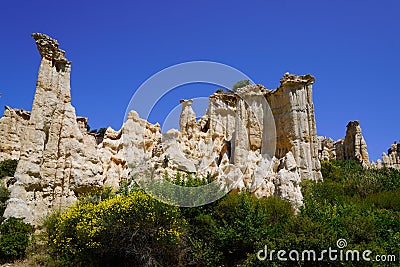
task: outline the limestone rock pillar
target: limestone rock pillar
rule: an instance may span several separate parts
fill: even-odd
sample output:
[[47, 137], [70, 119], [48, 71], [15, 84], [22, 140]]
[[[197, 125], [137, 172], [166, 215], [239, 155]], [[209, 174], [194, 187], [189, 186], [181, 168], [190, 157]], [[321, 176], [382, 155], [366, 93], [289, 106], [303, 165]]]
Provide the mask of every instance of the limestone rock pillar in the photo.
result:
[[65, 58], [65, 52], [60, 49], [57, 41], [44, 34], [36, 33], [31, 35], [35, 40], [42, 59], [40, 66], [33, 105], [31, 115], [21, 139], [21, 145], [20, 158], [15, 175], [16, 181], [10, 188], [11, 194], [4, 216], [24, 217], [26, 222], [36, 225], [53, 209], [63, 209], [76, 201], [78, 193], [103, 185], [102, 174], [102, 168], [97, 153], [95, 139], [82, 133], [78, 124], [74, 108], [71, 104], [70, 87], [70, 78], [71, 62]]

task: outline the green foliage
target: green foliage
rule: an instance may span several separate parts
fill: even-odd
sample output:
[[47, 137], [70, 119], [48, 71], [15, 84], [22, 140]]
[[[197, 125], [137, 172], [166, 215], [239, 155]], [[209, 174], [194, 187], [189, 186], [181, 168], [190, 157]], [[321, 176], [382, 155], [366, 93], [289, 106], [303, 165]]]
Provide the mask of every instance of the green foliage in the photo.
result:
[[218, 88], [215, 93], [223, 93], [226, 91], [224, 89], [220, 88]]
[[15, 160], [7, 159], [0, 162], [0, 178], [8, 176], [11, 177], [13, 177], [17, 168], [18, 160]]
[[8, 261], [11, 261], [22, 258], [24, 256], [26, 248], [27, 248], [30, 242], [30, 236], [33, 231], [32, 227], [30, 225], [23, 222], [23, 219], [19, 219], [12, 217], [0, 224], [0, 262], [4, 263]]
[[282, 231], [282, 227], [293, 215], [291, 207], [289, 203], [276, 197], [258, 199], [248, 193], [244, 192], [230, 194], [216, 204], [212, 204], [208, 207], [198, 208], [190, 208], [182, 211], [190, 224], [191, 248], [187, 256], [189, 264], [197, 266], [235, 266], [243, 263], [246, 259], [248, 254], [257, 250], [257, 242], [263, 238], [268, 236], [272, 236]]
[[201, 177], [196, 175], [194, 176], [190, 173], [182, 173], [178, 171], [174, 179], [171, 179], [168, 174], [169, 173], [165, 173], [163, 178], [167, 181], [168, 181], [176, 185], [182, 186], [185, 187], [196, 187], [208, 184], [214, 181], [215, 179], [216, 178], [209, 174], [205, 177]]
[[81, 203], [89, 203], [96, 204], [100, 203], [100, 202], [111, 198], [115, 196], [115, 194], [112, 189], [113, 188], [107, 187], [106, 187], [99, 189], [95, 189], [87, 193], [80, 196], [79, 199]]
[[[115, 193], [108, 189], [93, 192], [81, 197], [79, 202], [62, 214], [55, 214], [48, 218], [46, 226], [49, 244], [58, 266], [96, 266], [118, 265], [141, 266], [145, 264], [167, 266], [390, 266], [373, 262], [350, 262], [330, 261], [327, 257], [322, 261], [276, 261], [259, 261], [256, 253], [267, 245], [268, 250], [313, 250], [320, 252], [331, 247], [335, 249], [337, 240], [344, 237], [349, 245], [345, 249], [371, 250], [375, 254], [400, 255], [400, 172], [392, 169], [375, 170], [363, 168], [354, 162], [322, 162], [323, 182], [302, 181], [302, 189], [304, 205], [295, 216], [290, 203], [277, 197], [257, 198], [246, 192], [228, 194], [219, 200], [204, 206], [192, 208], [178, 208], [160, 203], [144, 193], [136, 186], [129, 186], [127, 182]], [[204, 185], [214, 181], [214, 177], [209, 176], [201, 178], [187, 173], [178, 173], [172, 178], [166, 171], [164, 179], [180, 186], [193, 187]]]
[[[4, 160], [0, 162], [0, 178], [5, 177], [13, 177], [15, 173], [17, 166], [18, 162], [17, 160], [13, 160], [7, 159], [9, 160]], [[2, 216], [5, 210], [6, 206], [6, 202], [8, 199], [10, 194], [5, 183], [1, 182], [0, 185], [0, 216]], [[2, 221], [1, 219], [0, 222]]]
[[54, 214], [48, 218], [45, 225], [48, 237], [48, 243], [52, 250], [53, 256], [57, 258], [60, 264], [71, 265], [98, 266], [151, 266], [162, 263], [171, 267], [177, 263], [179, 255], [179, 247], [186, 222], [180, 217], [178, 208], [161, 203], [137, 189], [127, 195], [117, 195], [98, 202], [86, 201], [81, 201], [61, 214]]
[[98, 134], [101, 136], [104, 136], [107, 129], [108, 128], [101, 128], [98, 130]]
[[[145, 188], [147, 193], [164, 202], [175, 205], [192, 206], [202, 205], [207, 202], [212, 198], [216, 196], [223, 196], [226, 192], [221, 188], [221, 184], [218, 182], [212, 183], [216, 178], [209, 174], [205, 177], [200, 177], [191, 173], [177, 172], [176, 176], [171, 178], [168, 173], [164, 173], [163, 179], [155, 180], [149, 180], [141, 181], [140, 187]], [[199, 189], [200, 186], [205, 186], [206, 188]]]
[[232, 91], [234, 92], [238, 89], [242, 87], [244, 87], [250, 84], [250, 80], [243, 80], [236, 82], [232, 87]]
[[[288, 251], [295, 249], [299, 251], [308, 250], [314, 250], [320, 252], [331, 247], [335, 248], [337, 239], [344, 238], [349, 242], [347, 249], [370, 250], [375, 254], [400, 255], [400, 217], [399, 206], [400, 196], [399, 181], [400, 177], [398, 171], [389, 169], [379, 170], [364, 169], [354, 162], [324, 162], [322, 165], [325, 182], [317, 183], [305, 181], [301, 184], [304, 197], [304, 205], [297, 217], [292, 214], [289, 204], [282, 200], [275, 198], [256, 199], [244, 193], [230, 195], [218, 202], [208, 206], [199, 208], [183, 209], [182, 212], [189, 223], [191, 247], [187, 256], [190, 264], [195, 266], [343, 266], [342, 262], [333, 262], [326, 258], [321, 262], [287, 261], [266, 261], [262, 262], [257, 259], [257, 252], [267, 246], [269, 251], [282, 249]], [[361, 261], [359, 262], [345, 262], [344, 266], [384, 266], [377, 263]]]
[[[10, 194], [8, 190], [5, 185], [0, 183], [0, 215], [1, 217], [4, 213], [6, 206], [6, 202], [8, 199]], [[1, 223], [1, 219], [0, 221]]]
[[94, 129], [89, 132], [92, 133], [93, 133], [102, 137], [104, 137], [105, 133], [107, 129], [108, 128], [102, 128], [98, 129]]
[[324, 178], [324, 182], [318, 184], [313, 187], [314, 193], [320, 197], [324, 197], [326, 200], [331, 202], [338, 199], [342, 199], [351, 197], [366, 199], [372, 194], [377, 194], [382, 192], [395, 191], [400, 189], [400, 171], [393, 169], [366, 169], [352, 161], [332, 161], [330, 162], [322, 162], [322, 173]]

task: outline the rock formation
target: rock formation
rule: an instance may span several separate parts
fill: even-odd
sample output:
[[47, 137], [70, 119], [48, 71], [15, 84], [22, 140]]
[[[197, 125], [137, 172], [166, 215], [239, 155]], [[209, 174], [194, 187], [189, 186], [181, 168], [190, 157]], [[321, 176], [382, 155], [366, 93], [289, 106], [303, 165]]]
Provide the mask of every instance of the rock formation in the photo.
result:
[[319, 156], [320, 160], [330, 160], [334, 159], [339, 160], [355, 160], [360, 164], [365, 167], [369, 167], [370, 165], [369, 157], [367, 149], [367, 145], [365, 140], [363, 136], [359, 121], [350, 121], [347, 126], [347, 129], [345, 137], [334, 142], [331, 138], [318, 137], [318, 146]]
[[21, 141], [21, 137], [29, 120], [30, 116], [30, 112], [18, 109], [14, 109], [6, 106], [3, 116], [0, 120], [0, 161], [7, 159], [20, 159]]
[[346, 135], [343, 141], [337, 144], [337, 159], [342, 160], [354, 160], [358, 162], [364, 166], [368, 166], [370, 162], [369, 161], [369, 157], [366, 142], [363, 136], [359, 121], [350, 121], [346, 127], [347, 127]]
[[331, 160], [336, 159], [336, 153], [335, 142], [332, 138], [328, 138], [323, 136], [318, 136], [318, 154], [320, 161], [327, 161]]
[[47, 215], [50, 210], [62, 208], [72, 204], [76, 199], [77, 193], [86, 191], [92, 188], [103, 186], [102, 168], [97, 154], [95, 140], [87, 135], [83, 135], [78, 125], [74, 109], [71, 104], [70, 89], [70, 70], [71, 64], [64, 56], [64, 51], [58, 48], [58, 42], [45, 35], [41, 34], [32, 34], [42, 58], [39, 71], [32, 111], [29, 119], [25, 117], [26, 122], [21, 123], [24, 127], [19, 129], [20, 139], [20, 152], [19, 163], [15, 175], [16, 181], [10, 188], [11, 195], [4, 216], [24, 217], [27, 222], [34, 224], [40, 223], [40, 219]]
[[320, 170], [320, 164], [318, 156], [318, 143], [314, 110], [312, 98], [312, 85], [315, 79], [310, 75], [298, 76], [290, 74], [285, 74], [281, 81], [281, 86], [275, 91], [270, 91], [267, 95], [267, 99], [273, 112], [276, 125], [277, 135], [277, 141], [276, 154], [277, 158], [282, 158], [291, 150], [299, 168], [299, 172], [301, 179], [309, 179], [317, 181], [322, 180], [322, 176]]
[[[33, 34], [42, 59], [31, 113], [6, 107], [5, 115], [0, 120], [0, 159], [10, 158], [19, 159], [14, 185], [10, 186], [11, 196], [4, 216], [24, 217], [27, 222], [37, 225], [52, 209], [62, 209], [76, 201], [78, 194], [96, 188], [107, 186], [118, 188], [122, 182], [132, 179], [132, 164], [140, 171], [144, 168], [150, 168], [153, 176], [161, 177], [168, 173], [172, 177], [178, 172], [194, 173], [201, 176], [211, 175], [232, 189], [247, 189], [258, 197], [277, 195], [292, 202], [296, 208], [302, 204], [300, 185], [301, 179], [322, 180], [318, 155], [320, 143], [317, 136], [312, 93], [313, 75], [299, 76], [285, 73], [277, 90], [269, 90], [261, 85], [249, 85], [238, 89], [234, 92], [222, 92], [211, 95], [209, 105], [205, 115], [198, 120], [191, 106], [193, 100], [181, 100], [180, 131], [173, 129], [162, 135], [159, 124], [152, 124], [140, 118], [136, 111], [130, 111], [122, 128], [118, 131], [108, 128], [103, 138], [87, 132], [87, 118], [77, 117], [71, 104], [70, 87], [70, 77], [71, 63], [65, 57], [65, 52], [58, 48], [58, 42], [43, 34]], [[344, 155], [367, 161], [364, 151], [365, 144], [358, 126], [352, 124], [344, 141], [346, 147], [352, 146], [354, 151], [343, 150]], [[331, 158], [330, 152], [324, 156]]]
[[377, 161], [376, 166], [378, 168], [386, 167], [389, 168], [394, 168], [400, 170], [400, 144], [398, 144], [395, 140], [394, 142], [388, 150], [388, 154], [384, 153], [382, 155], [382, 161], [380, 160]]
[[[182, 110], [180, 122], [181, 132], [173, 130], [167, 132], [168, 142], [163, 147], [170, 151], [162, 152], [154, 165], [162, 166], [162, 161], [166, 156], [173, 167], [167, 171], [173, 173], [175, 169], [191, 172], [195, 169], [196, 173], [202, 175], [208, 173], [215, 174], [233, 189], [239, 189], [246, 188], [259, 197], [277, 195], [289, 200], [296, 205], [301, 205], [302, 197], [299, 184], [301, 179], [322, 180], [318, 155], [318, 144], [312, 97], [312, 84], [315, 80], [311, 75], [301, 76], [286, 74], [281, 81], [281, 86], [275, 90], [269, 90], [261, 85], [251, 85], [240, 88], [234, 93], [216, 93], [210, 96], [210, 100], [206, 115], [196, 122], [196, 115], [191, 108], [192, 100], [181, 100]], [[160, 174], [164, 172], [166, 168], [156, 168], [155, 172]], [[175, 145], [172, 149], [171, 140], [174, 140]]]

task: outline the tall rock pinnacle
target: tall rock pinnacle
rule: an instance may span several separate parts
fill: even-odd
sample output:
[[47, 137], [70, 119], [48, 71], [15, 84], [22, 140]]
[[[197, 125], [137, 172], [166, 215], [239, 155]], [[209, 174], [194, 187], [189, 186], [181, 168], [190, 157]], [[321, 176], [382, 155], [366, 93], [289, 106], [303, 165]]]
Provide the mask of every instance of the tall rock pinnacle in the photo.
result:
[[61, 209], [73, 203], [77, 198], [77, 194], [89, 188], [102, 186], [102, 168], [97, 153], [94, 139], [82, 132], [79, 127], [74, 109], [71, 104], [70, 87], [70, 75], [71, 63], [65, 57], [65, 52], [58, 48], [58, 42], [45, 34], [35, 33], [31, 35], [35, 40], [39, 51], [42, 56], [31, 115], [24, 132], [21, 137], [21, 147], [19, 163], [15, 175], [16, 181], [10, 188], [11, 196], [8, 202], [4, 217], [24, 217], [26, 221], [32, 224], [38, 224], [52, 209]]

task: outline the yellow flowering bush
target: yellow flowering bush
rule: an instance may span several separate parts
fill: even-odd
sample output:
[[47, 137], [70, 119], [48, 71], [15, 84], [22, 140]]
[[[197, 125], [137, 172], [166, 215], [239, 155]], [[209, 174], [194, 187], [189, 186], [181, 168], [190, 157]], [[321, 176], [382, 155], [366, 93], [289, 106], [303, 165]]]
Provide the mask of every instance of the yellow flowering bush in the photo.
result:
[[54, 214], [47, 219], [46, 228], [49, 244], [52, 249], [54, 256], [70, 265], [83, 264], [87, 266], [93, 265], [124, 264], [141, 266], [147, 264], [154, 265], [161, 261], [173, 265], [178, 261], [179, 248], [186, 224], [180, 215], [177, 207], [166, 205], [154, 199], [139, 189], [126, 195], [115, 195], [98, 203], [81, 200], [63, 213]]

